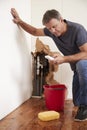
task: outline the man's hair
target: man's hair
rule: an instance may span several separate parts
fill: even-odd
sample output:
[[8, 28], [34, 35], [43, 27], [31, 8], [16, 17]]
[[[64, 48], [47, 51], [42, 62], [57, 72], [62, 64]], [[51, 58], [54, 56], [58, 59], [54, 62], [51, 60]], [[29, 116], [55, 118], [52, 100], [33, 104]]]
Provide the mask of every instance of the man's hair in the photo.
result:
[[46, 24], [53, 18], [60, 20], [61, 16], [61, 15], [57, 10], [53, 9], [51, 10], [47, 10], [43, 16], [42, 22], [44, 26]]

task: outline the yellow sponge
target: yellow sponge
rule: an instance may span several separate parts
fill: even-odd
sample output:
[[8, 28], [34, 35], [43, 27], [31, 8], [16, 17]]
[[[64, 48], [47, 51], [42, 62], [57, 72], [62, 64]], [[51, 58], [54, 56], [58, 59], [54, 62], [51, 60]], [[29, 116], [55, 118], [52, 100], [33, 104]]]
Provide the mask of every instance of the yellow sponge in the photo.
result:
[[52, 120], [57, 119], [61, 116], [60, 115], [58, 112], [54, 111], [44, 111], [46, 112], [42, 112], [38, 113], [38, 118], [43, 121], [48, 121]]

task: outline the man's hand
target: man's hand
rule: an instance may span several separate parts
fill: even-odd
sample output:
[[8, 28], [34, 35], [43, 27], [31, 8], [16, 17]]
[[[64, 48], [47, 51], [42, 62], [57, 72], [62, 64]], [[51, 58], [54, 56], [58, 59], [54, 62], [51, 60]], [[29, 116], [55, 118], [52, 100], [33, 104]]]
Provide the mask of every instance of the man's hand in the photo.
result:
[[18, 21], [22, 21], [21, 20], [16, 10], [14, 9], [16, 8], [11, 8], [11, 13], [13, 17], [13, 22], [17, 24], [20, 22]]
[[63, 56], [59, 53], [57, 53], [53, 55], [54, 58], [53, 63], [60, 64], [64, 63], [64, 56]]

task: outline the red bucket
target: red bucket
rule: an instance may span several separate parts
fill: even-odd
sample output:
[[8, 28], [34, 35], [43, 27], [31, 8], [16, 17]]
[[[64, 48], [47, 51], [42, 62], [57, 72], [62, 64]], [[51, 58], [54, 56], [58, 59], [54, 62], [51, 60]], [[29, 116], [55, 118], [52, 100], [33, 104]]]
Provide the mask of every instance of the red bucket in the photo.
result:
[[57, 84], [59, 85], [52, 85], [48, 86], [50, 85], [46, 85], [42, 86], [44, 87], [44, 94], [45, 98], [46, 106], [49, 110], [61, 111], [64, 110], [64, 106], [66, 91], [66, 86], [62, 84]]

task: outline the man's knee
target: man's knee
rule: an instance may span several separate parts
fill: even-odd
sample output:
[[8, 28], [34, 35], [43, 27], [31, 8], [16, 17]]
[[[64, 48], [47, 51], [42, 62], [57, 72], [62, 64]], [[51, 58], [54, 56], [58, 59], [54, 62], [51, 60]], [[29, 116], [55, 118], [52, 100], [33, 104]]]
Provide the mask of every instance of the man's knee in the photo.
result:
[[76, 70], [79, 71], [87, 71], [87, 60], [79, 60], [76, 64]]

